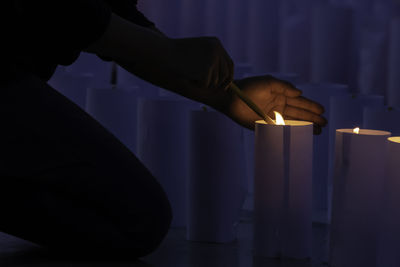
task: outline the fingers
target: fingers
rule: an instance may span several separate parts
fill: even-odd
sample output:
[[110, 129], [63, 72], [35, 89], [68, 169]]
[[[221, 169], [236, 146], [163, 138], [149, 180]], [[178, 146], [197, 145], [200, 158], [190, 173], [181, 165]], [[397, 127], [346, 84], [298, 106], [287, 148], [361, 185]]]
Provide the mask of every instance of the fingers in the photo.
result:
[[285, 81], [277, 80], [277, 82], [273, 82], [272, 86], [271, 84], [272, 90], [272, 92], [278, 94], [282, 94], [288, 97], [297, 97], [301, 95], [302, 94], [301, 90], [300, 90], [296, 88], [290, 83]]
[[299, 96], [301, 97], [296, 97], [294, 98], [288, 97], [286, 100], [287, 105], [303, 109], [304, 110], [310, 111], [319, 115], [323, 113], [324, 113], [324, 107], [321, 105], [313, 101], [306, 98]]
[[324, 126], [327, 124], [327, 120], [323, 117], [310, 111], [295, 107], [291, 106], [287, 106], [284, 111], [284, 115], [291, 117], [297, 120], [301, 120], [308, 121], [318, 124], [320, 126]]

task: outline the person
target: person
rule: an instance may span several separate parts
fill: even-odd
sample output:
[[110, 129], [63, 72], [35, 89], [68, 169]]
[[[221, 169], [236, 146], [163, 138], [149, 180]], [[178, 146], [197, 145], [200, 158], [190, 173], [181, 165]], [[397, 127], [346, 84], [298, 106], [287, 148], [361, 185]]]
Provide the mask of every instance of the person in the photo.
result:
[[[149, 254], [157, 248], [168, 231], [172, 213], [167, 197], [158, 182], [136, 157], [109, 132], [77, 106], [61, 95], [46, 83], [58, 65], [69, 65], [84, 51], [115, 62], [132, 73], [149, 82], [210, 106], [223, 113], [245, 127], [252, 128], [258, 117], [227, 89], [233, 80], [233, 62], [219, 41], [213, 37], [184, 38], [174, 39], [164, 35], [136, 9], [136, 0], [73, 0], [63, 1], [41, 0], [12, 0], [2, 4], [5, 9], [2, 26], [3, 34], [3, 60], [0, 85], [1, 89], [0, 112], [2, 126], [0, 142], [0, 203], [1, 210], [0, 231], [28, 240], [55, 251], [78, 255], [110, 257], [139, 257]], [[286, 118], [309, 120], [320, 126], [326, 125], [322, 106], [301, 96], [301, 92], [289, 83], [269, 76], [259, 76], [237, 81], [241, 89], [257, 104], [272, 116], [272, 110], [280, 111]]]

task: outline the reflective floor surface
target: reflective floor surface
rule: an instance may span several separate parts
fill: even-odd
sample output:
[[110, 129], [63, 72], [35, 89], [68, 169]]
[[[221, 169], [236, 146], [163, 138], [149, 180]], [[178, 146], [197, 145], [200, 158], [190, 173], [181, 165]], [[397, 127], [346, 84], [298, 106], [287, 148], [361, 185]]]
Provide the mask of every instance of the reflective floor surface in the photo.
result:
[[327, 258], [327, 234], [328, 230], [325, 224], [313, 224], [313, 261], [284, 261], [268, 259], [255, 259], [252, 255], [252, 225], [250, 220], [243, 219], [238, 228], [238, 237], [236, 241], [228, 244], [220, 244], [200, 243], [190, 242], [185, 240], [185, 229], [171, 229], [167, 237], [164, 241], [159, 249], [152, 254], [138, 261], [133, 262], [119, 261], [87, 261], [73, 260], [65, 258], [54, 258], [43, 252], [42, 249], [28, 242], [0, 233], [0, 266], [29, 266], [42, 267], [46, 266], [57, 267], [77, 266], [82, 267], [92, 266], [107, 267], [176, 267], [290, 267], [314, 267], [327, 266], [326, 262]]

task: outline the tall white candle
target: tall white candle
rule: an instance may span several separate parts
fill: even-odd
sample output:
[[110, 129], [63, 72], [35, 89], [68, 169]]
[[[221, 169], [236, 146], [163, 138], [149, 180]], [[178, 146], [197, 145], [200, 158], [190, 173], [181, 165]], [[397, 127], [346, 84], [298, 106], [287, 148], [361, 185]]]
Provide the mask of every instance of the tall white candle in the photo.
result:
[[317, 6], [313, 9], [312, 20], [311, 56], [311, 78], [313, 82], [331, 82], [349, 84], [352, 62], [355, 62], [354, 55], [351, 53], [352, 49], [351, 45], [352, 37], [353, 13], [351, 9], [342, 7], [336, 7], [332, 5]]
[[242, 63], [248, 62], [247, 44], [248, 45], [247, 41], [249, 20], [249, 6], [247, 1], [239, 0], [230, 0], [229, 4], [224, 7], [227, 9], [228, 16], [227, 14], [228, 28], [227, 37], [226, 48], [228, 52], [231, 56], [237, 67], [237, 62]]
[[[325, 222], [328, 220], [328, 178], [329, 148], [329, 133], [331, 125], [328, 123], [327, 127], [323, 129], [321, 134], [314, 136], [313, 141], [313, 187], [312, 186], [313, 194], [313, 217], [314, 221]], [[321, 104], [325, 107], [325, 111], [324, 116], [329, 118], [330, 114], [330, 97], [344, 95], [348, 94], [348, 86], [342, 84], [320, 83], [314, 84], [305, 84], [296, 86], [302, 91], [304, 96]]]
[[[335, 147], [336, 129], [361, 127], [363, 124], [363, 107], [382, 107], [384, 103], [384, 96], [368, 95], [349, 95], [351, 94], [343, 96], [332, 96], [330, 99], [330, 112], [328, 121], [329, 123], [329, 164], [328, 168], [329, 172], [328, 183], [330, 193], [329, 202], [331, 202], [331, 197], [334, 163], [335, 153], [334, 155]], [[331, 203], [327, 208], [331, 209]], [[328, 217], [332, 213], [328, 212]], [[328, 221], [330, 221], [329, 217]]]
[[261, 121], [256, 121], [255, 154], [254, 233], [254, 247], [256, 256], [265, 257], [306, 258], [311, 257], [312, 204], [312, 174], [313, 128], [312, 123], [301, 121], [291, 121], [287, 120], [285, 125], [271, 125]]
[[192, 241], [215, 242], [232, 242], [236, 237], [236, 229], [239, 219], [239, 211], [244, 199], [244, 195], [242, 183], [244, 176], [244, 159], [241, 140], [242, 134], [241, 128], [224, 115], [214, 111], [191, 111], [189, 125], [189, 150], [188, 203], [188, 209], [187, 239]]
[[249, 62], [253, 65], [255, 72], [264, 71], [278, 71], [279, 32], [279, 24], [280, 2], [279, 0], [272, 0], [268, 1], [262, 0], [248, 0], [249, 14], [248, 41], [247, 49], [249, 57]]
[[387, 100], [387, 104], [390, 106], [400, 107], [400, 91], [399, 89], [400, 77], [398, 74], [400, 70], [400, 50], [398, 49], [400, 45], [400, 18], [396, 18], [391, 22], [390, 35], [389, 54], [388, 71]]
[[399, 255], [400, 247], [400, 211], [399, 207], [400, 199], [400, 173], [399, 169], [400, 147], [400, 136], [388, 138], [388, 146], [386, 158], [386, 171], [383, 195], [383, 203], [380, 214], [382, 219], [380, 230], [380, 240], [379, 244], [377, 266], [392, 267], [396, 267], [400, 266], [400, 253]]
[[279, 61], [280, 71], [285, 72], [290, 72], [299, 73], [300, 79], [302, 81], [308, 81], [310, 77], [310, 57], [311, 51], [310, 47], [311, 39], [311, 25], [309, 17], [309, 14], [298, 14], [282, 21], [280, 41], [280, 54]]
[[330, 237], [330, 262], [332, 266], [348, 267], [361, 266], [366, 267], [371, 266], [375, 267], [376, 260], [377, 238], [379, 211], [381, 202], [385, 162], [386, 145], [387, 139], [391, 132], [372, 130], [360, 130], [358, 134], [353, 132], [353, 129], [337, 129], [336, 134], [334, 180], [332, 211], [332, 219]]
[[190, 106], [189, 102], [173, 99], [174, 100], [158, 98], [154, 99], [150, 98], [140, 98], [138, 101], [138, 130], [137, 145], [138, 157], [151, 172], [163, 187], [170, 201], [172, 207], [173, 213], [172, 227], [182, 227], [186, 225], [186, 192], [187, 170], [188, 161], [187, 156], [188, 124], [188, 117]]

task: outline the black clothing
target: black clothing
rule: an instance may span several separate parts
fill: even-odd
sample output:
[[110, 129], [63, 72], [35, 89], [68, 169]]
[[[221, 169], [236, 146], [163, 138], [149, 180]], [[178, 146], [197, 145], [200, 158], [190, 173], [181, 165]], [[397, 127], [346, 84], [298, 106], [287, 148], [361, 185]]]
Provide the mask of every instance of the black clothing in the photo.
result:
[[171, 209], [167, 198], [163, 190], [156, 180], [138, 159], [128, 149], [103, 127], [80, 108], [36, 77], [30, 74], [18, 74], [17, 79], [6, 86], [0, 86], [2, 94], [0, 101], [0, 117], [3, 126], [0, 135], [0, 207], [2, 214], [0, 222], [0, 231], [5, 232], [53, 249], [64, 250], [72, 254], [83, 253], [89, 255], [110, 256], [122, 254], [139, 257], [149, 253], [155, 249], [167, 233], [171, 220]]
[[130, 0], [70, 0], [66, 1], [44, 0], [14, 0], [7, 15], [8, 23], [2, 26], [7, 28], [6, 37], [8, 50], [6, 56], [10, 65], [15, 64], [47, 81], [53, 73], [57, 65], [68, 65], [73, 63], [78, 57], [81, 51], [100, 38], [106, 29], [112, 12], [132, 22], [145, 27], [154, 25], [137, 10], [136, 1]]
[[152, 252], [166, 235], [171, 221], [171, 209], [166, 195], [156, 180], [137, 158], [114, 136], [76, 105], [47, 85], [44, 80], [48, 79], [57, 64], [71, 64], [82, 50], [101, 36], [108, 24], [111, 11], [144, 26], [153, 25], [135, 9], [135, 2], [126, 0], [70, 0], [66, 1], [46, 0], [16, 0], [7, 2], [10, 11], [6, 20], [15, 24], [15, 29], [6, 28], [6, 44], [8, 48], [3, 55], [0, 89], [2, 93], [0, 100], [0, 119], [2, 123], [0, 134], [0, 207], [1, 211], [0, 230], [47, 247], [54, 250], [65, 251], [69, 254], [80, 254], [98, 256], [123, 256], [139, 257]]

